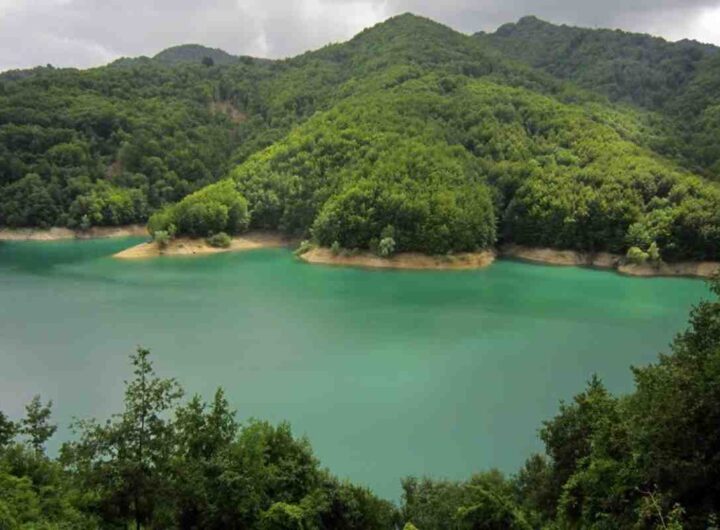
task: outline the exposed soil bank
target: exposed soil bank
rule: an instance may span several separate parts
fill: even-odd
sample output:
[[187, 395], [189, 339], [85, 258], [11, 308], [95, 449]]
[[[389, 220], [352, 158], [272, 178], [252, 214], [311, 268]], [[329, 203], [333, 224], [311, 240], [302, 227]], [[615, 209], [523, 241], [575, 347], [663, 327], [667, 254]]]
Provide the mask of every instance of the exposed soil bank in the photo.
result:
[[93, 227], [87, 230], [75, 230], [67, 228], [55, 227], [49, 229], [27, 228], [0, 228], [0, 241], [51, 241], [73, 239], [84, 239], [141, 236], [149, 236], [145, 225], [126, 225], [128, 226], [108, 227]]
[[136, 259], [153, 258], [161, 256], [180, 256], [203, 255], [234, 251], [249, 250], [253, 249], [282, 247], [292, 245], [293, 241], [280, 234], [271, 232], [250, 232], [233, 238], [228, 248], [220, 248], [209, 246], [204, 239], [178, 238], [171, 241], [164, 249], [160, 249], [156, 242], [148, 242], [140, 244], [117, 253], [112, 257], [123, 259]]
[[720, 268], [720, 263], [707, 261], [694, 261], [656, 264], [648, 263], [638, 265], [626, 263], [623, 256], [604, 252], [596, 253], [589, 253], [566, 250], [558, 250], [547, 248], [537, 248], [511, 244], [501, 247], [499, 252], [500, 256], [519, 259], [532, 262], [565, 266], [582, 266], [616, 270], [618, 272], [626, 275], [646, 277], [659, 276], [679, 276], [709, 278]]
[[404, 269], [454, 269], [458, 270], [483, 268], [488, 266], [495, 260], [495, 252], [487, 251], [472, 253], [462, 253], [444, 256], [432, 256], [419, 253], [399, 253], [389, 258], [382, 258], [370, 252], [362, 252], [355, 254], [334, 254], [330, 249], [318, 247], [309, 250], [298, 257], [308, 263], [319, 264], [377, 268]]

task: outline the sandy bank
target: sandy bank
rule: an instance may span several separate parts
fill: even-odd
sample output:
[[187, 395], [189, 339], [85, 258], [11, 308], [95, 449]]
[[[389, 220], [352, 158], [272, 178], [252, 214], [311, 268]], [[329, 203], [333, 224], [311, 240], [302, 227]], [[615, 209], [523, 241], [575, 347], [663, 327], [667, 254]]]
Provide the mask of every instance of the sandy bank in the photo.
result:
[[641, 277], [662, 276], [679, 276], [709, 278], [715, 274], [720, 268], [720, 263], [704, 261], [705, 262], [690, 262], [662, 263], [657, 266], [650, 264], [635, 265], [633, 264], [622, 264], [617, 267], [617, 271], [622, 274]]
[[144, 225], [126, 225], [128, 226], [110, 227], [93, 227], [87, 230], [75, 230], [67, 228], [55, 227], [49, 229], [27, 228], [0, 228], [0, 241], [52, 241], [72, 239], [84, 239], [141, 236], [148, 236], [148, 233]]
[[136, 259], [153, 258], [161, 256], [183, 256], [215, 254], [224, 252], [290, 246], [293, 242], [281, 234], [265, 232], [250, 232], [233, 238], [228, 248], [218, 248], [208, 245], [204, 239], [177, 238], [170, 242], [166, 248], [162, 249], [154, 242], [148, 242], [140, 244], [117, 253], [112, 257], [123, 259]]
[[511, 244], [500, 247], [499, 255], [503, 257], [513, 258], [538, 263], [566, 266], [581, 266], [615, 270], [621, 274], [644, 277], [663, 276], [679, 276], [709, 278], [720, 268], [720, 263], [707, 261], [701, 262], [692, 261], [684, 262], [652, 264], [648, 263], [638, 265], [626, 263], [623, 256], [603, 252], [591, 253], [545, 248], [538, 248]]
[[472, 253], [462, 253], [445, 256], [431, 256], [419, 253], [399, 253], [390, 258], [382, 258], [369, 252], [361, 252], [353, 255], [335, 254], [329, 249], [316, 247], [298, 257], [308, 263], [319, 264], [379, 268], [404, 269], [473, 269], [487, 267], [494, 261], [495, 255], [493, 251], [487, 251]]
[[512, 244], [501, 246], [498, 253], [503, 257], [514, 258], [539, 263], [566, 266], [586, 266], [611, 269], [617, 268], [622, 261], [622, 256], [603, 252], [599, 253], [587, 253], [568, 250], [559, 250], [548, 248], [534, 247], [530, 247]]

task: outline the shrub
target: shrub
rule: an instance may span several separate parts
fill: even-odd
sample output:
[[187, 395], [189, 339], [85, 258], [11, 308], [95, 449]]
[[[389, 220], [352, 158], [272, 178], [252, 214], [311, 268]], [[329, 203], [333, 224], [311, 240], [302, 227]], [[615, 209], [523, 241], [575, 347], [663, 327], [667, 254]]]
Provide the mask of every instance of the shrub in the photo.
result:
[[633, 246], [629, 248], [626, 255], [626, 258], [629, 263], [639, 265], [645, 263], [648, 259], [648, 254], [638, 247]]
[[308, 240], [303, 240], [298, 247], [294, 252], [295, 256], [300, 256], [306, 253], [313, 248], [314, 245]]
[[157, 244], [160, 249], [165, 249], [168, 245], [172, 238], [169, 232], [164, 230], [160, 230], [153, 233], [153, 239]]
[[342, 251], [342, 247], [340, 245], [338, 241], [334, 241], [331, 246], [330, 249], [333, 254], [333, 255], [337, 256]]
[[649, 260], [654, 263], [657, 263], [661, 261], [661, 257], [660, 250], [657, 244], [653, 241], [648, 248], [647, 253]]
[[378, 252], [381, 257], [388, 257], [392, 255], [395, 251], [396, 245], [394, 238], [390, 237], [384, 237], [379, 243]]
[[206, 240], [209, 245], [213, 247], [220, 248], [228, 248], [231, 244], [231, 238], [226, 232], [220, 232], [209, 236]]

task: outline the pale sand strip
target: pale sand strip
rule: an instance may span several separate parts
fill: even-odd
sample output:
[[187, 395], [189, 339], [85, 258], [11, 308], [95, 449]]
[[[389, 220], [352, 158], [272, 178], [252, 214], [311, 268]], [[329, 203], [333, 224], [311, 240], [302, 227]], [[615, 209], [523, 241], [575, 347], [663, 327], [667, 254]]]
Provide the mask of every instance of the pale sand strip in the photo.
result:
[[0, 241], [52, 241], [72, 239], [84, 239], [105, 238], [139, 236], [148, 236], [147, 228], [143, 225], [126, 225], [128, 226], [110, 227], [93, 227], [87, 230], [75, 230], [67, 228], [55, 227], [49, 229], [27, 228], [0, 228]]
[[486, 251], [471, 253], [461, 253], [444, 256], [432, 256], [419, 253], [399, 253], [389, 258], [382, 258], [369, 252], [362, 252], [354, 254], [341, 253], [335, 254], [328, 248], [316, 247], [300, 255], [300, 259], [309, 263], [318, 264], [378, 268], [403, 269], [453, 269], [458, 270], [483, 268], [488, 266], [496, 259], [493, 251]]
[[269, 248], [291, 246], [294, 242], [281, 234], [270, 232], [261, 232], [251, 232], [232, 238], [231, 245], [226, 248], [219, 248], [208, 245], [204, 239], [176, 238], [169, 243], [166, 248], [162, 249], [154, 242], [142, 243], [117, 253], [112, 257], [123, 259], [138, 259], [153, 258], [161, 256], [181, 256], [204, 255], [233, 251], [239, 251], [263, 248]]
[[720, 262], [700, 261], [693, 261], [655, 264], [647, 263], [639, 265], [626, 263], [622, 256], [603, 252], [597, 253], [588, 253], [566, 250], [530, 247], [510, 244], [502, 246], [499, 252], [500, 256], [514, 258], [539, 263], [568, 266], [586, 266], [614, 270], [625, 275], [646, 277], [659, 276], [679, 276], [709, 278], [720, 268]]

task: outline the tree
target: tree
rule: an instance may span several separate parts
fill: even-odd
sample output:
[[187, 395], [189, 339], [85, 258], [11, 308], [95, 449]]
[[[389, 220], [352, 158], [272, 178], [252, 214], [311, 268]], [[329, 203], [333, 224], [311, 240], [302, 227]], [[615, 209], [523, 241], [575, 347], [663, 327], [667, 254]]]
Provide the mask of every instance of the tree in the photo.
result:
[[661, 260], [661, 255], [660, 250], [656, 242], [653, 241], [648, 248], [647, 254], [650, 261], [655, 264], [659, 263]]
[[512, 497], [512, 486], [497, 470], [476, 474], [466, 481], [456, 482], [425, 479], [421, 480], [411, 477], [403, 480], [403, 517], [406, 522], [411, 523], [420, 529], [437, 530], [448, 528], [469, 529], [507, 529], [528, 530], [532, 527], [527, 523], [525, 514]]
[[161, 507], [167, 505], [171, 496], [170, 462], [173, 444], [173, 425], [168, 415], [183, 392], [176, 380], [159, 378], [154, 371], [149, 350], [139, 347], [131, 359], [134, 377], [125, 383], [124, 411], [105, 424], [99, 424], [93, 421], [76, 423], [76, 428], [81, 434], [81, 440], [75, 444], [69, 444], [64, 448], [65, 460], [73, 464], [74, 468], [84, 470], [81, 476], [86, 487], [101, 488], [102, 494], [101, 513], [105, 519], [124, 519], [129, 516], [138, 530], [144, 525], [152, 525]]
[[167, 247], [171, 240], [169, 233], [165, 230], [158, 230], [153, 233], [153, 239], [161, 250], [167, 248]]
[[[720, 388], [717, 383], [720, 379], [720, 300], [704, 301], [692, 310], [689, 330], [677, 336], [673, 343], [671, 355], [662, 355], [657, 363], [645, 367], [633, 369], [637, 388], [629, 401], [627, 422], [633, 426], [634, 450], [640, 470], [650, 488], [656, 486], [663, 495], [664, 504], [661, 510], [670, 511], [677, 502], [685, 509], [690, 528], [706, 524], [710, 514], [719, 510], [716, 503], [720, 495], [720, 465], [718, 458], [720, 435], [717, 426], [720, 422]], [[720, 296], [720, 277], [715, 277], [710, 284], [715, 295]]]
[[235, 419], [235, 412], [231, 410], [222, 389], [218, 389], [210, 406], [202, 402], [200, 396], [195, 395], [186, 405], [177, 409], [175, 424], [175, 448], [172, 466], [174, 486], [174, 498], [177, 509], [176, 519], [181, 528], [208, 527], [211, 523], [215, 505], [210, 493], [214, 482], [221, 467], [218, 462], [218, 458], [230, 445], [235, 438], [239, 427]]
[[44, 445], [47, 441], [57, 431], [57, 426], [49, 422], [51, 414], [52, 401], [48, 401], [47, 405], [43, 405], [39, 395], [36, 395], [26, 407], [26, 415], [22, 422], [21, 432], [29, 438], [29, 443], [34, 450], [38, 453], [44, 452]]
[[609, 416], [615, 411], [616, 401], [610, 394], [597, 376], [593, 375], [584, 392], [574, 397], [572, 404], [561, 403], [559, 413], [551, 420], [544, 422], [540, 434], [552, 463], [552, 481], [553, 497], [557, 502], [566, 483], [586, 461], [592, 451], [594, 436]]
[[630, 264], [641, 265], [645, 263], [649, 259], [649, 254], [645, 252], [641, 249], [637, 247], [632, 247], [627, 250], [626, 258]]
[[391, 237], [385, 237], [379, 241], [378, 248], [379, 255], [382, 257], [390, 257], [394, 252], [396, 244], [394, 239]]
[[14, 438], [18, 430], [18, 426], [12, 421], [0, 410], [0, 450], [11, 442]]

